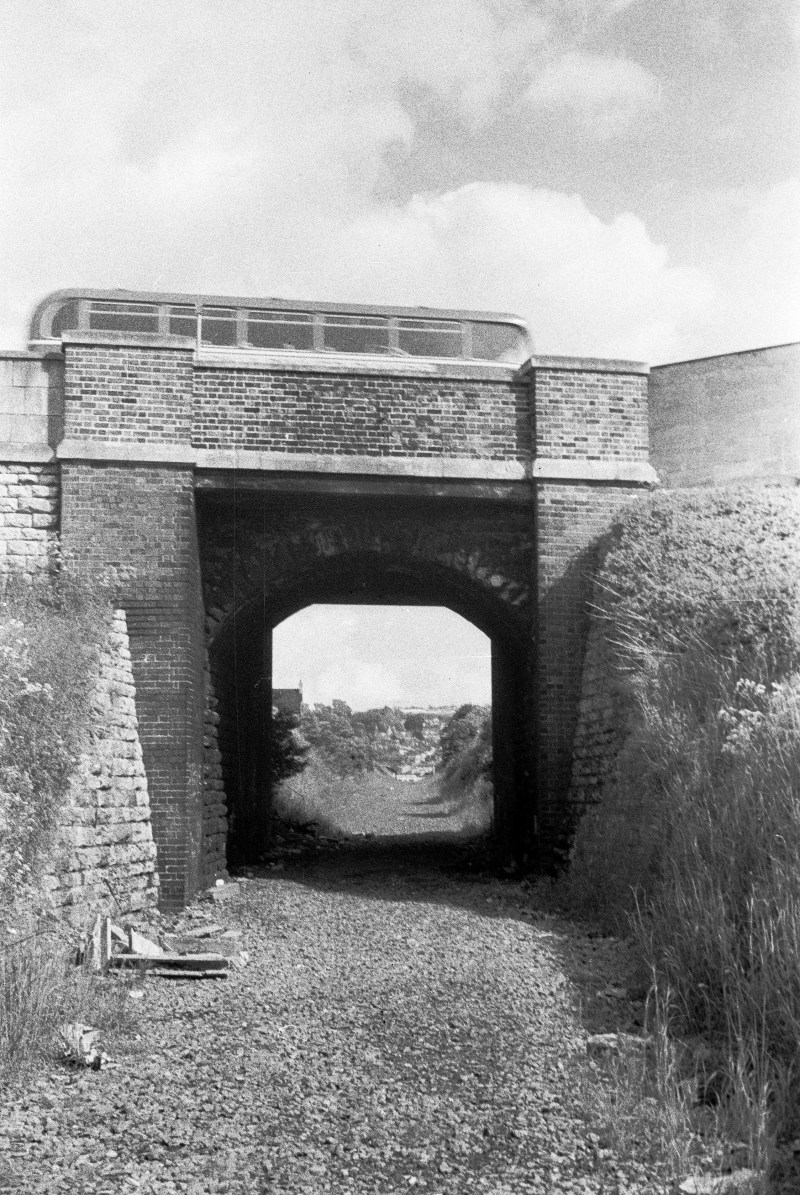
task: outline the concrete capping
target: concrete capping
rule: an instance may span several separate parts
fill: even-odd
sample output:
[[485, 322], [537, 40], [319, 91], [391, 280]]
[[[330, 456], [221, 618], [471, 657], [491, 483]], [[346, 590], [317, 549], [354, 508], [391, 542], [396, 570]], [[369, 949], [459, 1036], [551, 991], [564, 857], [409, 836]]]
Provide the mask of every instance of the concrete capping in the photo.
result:
[[639, 461], [615, 460], [558, 459], [538, 458], [533, 463], [533, 479], [538, 480], [614, 481], [629, 482], [645, 485], [658, 485], [658, 476], [650, 463]]
[[233, 348], [226, 350], [201, 348], [195, 358], [195, 369], [220, 369], [311, 374], [345, 374], [349, 376], [387, 376], [497, 381], [511, 383], [517, 378], [517, 367], [502, 363], [470, 362], [463, 359], [432, 359], [361, 354], [317, 353], [308, 352]]
[[195, 464], [196, 452], [187, 442], [168, 443], [128, 442], [116, 442], [85, 439], [68, 439], [62, 441], [55, 450], [59, 460], [86, 460], [107, 461], [123, 463], [161, 463], [191, 465]]
[[31, 348], [24, 350], [4, 350], [0, 351], [0, 361], [5, 360], [33, 360], [52, 359], [63, 360], [63, 354], [59, 346], [54, 345], [35, 348]]
[[530, 466], [523, 461], [462, 458], [391, 456], [369, 456], [342, 454], [305, 454], [232, 449], [228, 450], [197, 449], [195, 455], [198, 468], [253, 470], [267, 472], [292, 472], [386, 476], [516, 481], [530, 479]]
[[5, 463], [41, 464], [56, 461], [56, 451], [47, 444], [33, 443], [6, 442], [0, 444], [0, 462]]
[[140, 463], [165, 463], [195, 466], [206, 469], [251, 470], [269, 472], [419, 477], [512, 481], [530, 479], [530, 467], [523, 461], [461, 458], [308, 454], [229, 449], [197, 449], [185, 442], [174, 443], [112, 442], [83, 439], [65, 439], [56, 450], [58, 460], [89, 460]]
[[526, 378], [540, 370], [545, 371], [584, 372], [644, 375], [649, 375], [650, 369], [649, 365], [642, 362], [618, 359], [587, 358], [560, 356], [537, 356], [532, 357], [519, 368], [519, 376]]
[[85, 346], [92, 345], [113, 348], [136, 348], [162, 350], [177, 350], [185, 352], [194, 352], [196, 345], [195, 337], [138, 333], [129, 333], [99, 330], [89, 330], [81, 331], [71, 330], [63, 333], [61, 338], [64, 346]]

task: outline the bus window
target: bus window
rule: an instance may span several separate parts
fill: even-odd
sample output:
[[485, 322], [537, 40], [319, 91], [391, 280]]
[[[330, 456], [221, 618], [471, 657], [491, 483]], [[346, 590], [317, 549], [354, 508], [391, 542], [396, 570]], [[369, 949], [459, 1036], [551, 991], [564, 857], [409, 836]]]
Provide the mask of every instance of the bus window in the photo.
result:
[[462, 357], [462, 331], [460, 323], [440, 321], [405, 319], [398, 319], [398, 347], [402, 352], [415, 356], [450, 357]]
[[506, 324], [474, 321], [471, 325], [472, 329], [472, 357], [484, 360], [519, 363], [527, 357], [526, 342], [522, 329], [510, 324]]
[[168, 309], [168, 329], [170, 334], [195, 338], [197, 333], [197, 314], [193, 307], [186, 305], [172, 306]]
[[237, 342], [237, 332], [236, 313], [235, 309], [203, 307], [202, 312], [202, 343], [220, 346], [235, 346]]
[[99, 330], [119, 332], [158, 334], [158, 308], [156, 304], [134, 303], [125, 303], [95, 300], [90, 304], [90, 328]]
[[78, 305], [78, 300], [72, 299], [60, 304], [52, 316], [49, 335], [53, 337], [60, 337], [64, 331], [77, 329], [79, 324]]
[[333, 314], [324, 316], [324, 346], [327, 351], [354, 353], [387, 354], [390, 348], [388, 319], [384, 317]]
[[270, 349], [285, 349], [301, 351], [312, 351], [314, 347], [314, 336], [313, 317], [308, 313], [282, 312], [274, 312], [259, 310], [250, 310], [248, 314], [247, 327], [247, 342], [250, 347]]

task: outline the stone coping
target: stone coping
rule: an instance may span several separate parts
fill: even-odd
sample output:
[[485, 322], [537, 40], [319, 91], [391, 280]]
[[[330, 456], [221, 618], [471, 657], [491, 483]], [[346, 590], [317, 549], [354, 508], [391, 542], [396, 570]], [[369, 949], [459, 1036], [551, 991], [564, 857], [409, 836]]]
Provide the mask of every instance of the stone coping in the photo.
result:
[[59, 345], [54, 344], [52, 345], [26, 349], [22, 350], [0, 350], [0, 361], [5, 360], [39, 360], [51, 358], [63, 361], [63, 353]]
[[62, 333], [61, 339], [64, 346], [96, 346], [166, 350], [194, 351], [196, 342], [194, 337], [109, 331], [96, 329], [92, 330], [72, 330]]
[[654, 469], [648, 462], [608, 459], [604, 460], [536, 458], [533, 463], [532, 475], [535, 480], [572, 481], [610, 481], [633, 482], [645, 485], [658, 485], [658, 477]]
[[494, 460], [482, 458], [390, 456], [370, 456], [351, 454], [318, 454], [271, 452], [246, 449], [198, 449], [185, 442], [173, 443], [119, 442], [67, 439], [58, 446], [56, 453], [59, 460], [80, 460], [148, 464], [172, 464], [207, 469], [272, 473], [290, 473], [516, 481], [530, 480], [624, 482], [646, 485], [658, 485], [657, 473], [648, 462], [609, 459], [603, 460], [535, 458], [532, 462], [521, 459]]
[[65, 346], [72, 345], [191, 351], [195, 367], [201, 369], [267, 370], [294, 373], [346, 374], [355, 376], [372, 375], [513, 381], [526, 379], [539, 370], [553, 371], [648, 375], [651, 369], [646, 363], [630, 360], [567, 356], [535, 355], [520, 365], [493, 362], [375, 355], [212, 347], [197, 347], [195, 337], [86, 330], [63, 332], [62, 341]]
[[517, 367], [503, 363], [473, 362], [462, 359], [436, 359], [377, 355], [247, 349], [218, 350], [202, 348], [195, 358], [195, 368], [211, 370], [228, 369], [269, 372], [357, 376], [391, 376], [407, 378], [473, 380], [513, 383], [517, 376]]
[[628, 374], [648, 376], [651, 367], [645, 362], [617, 359], [589, 358], [566, 356], [535, 355], [521, 366], [518, 372], [520, 377], [526, 378], [540, 370], [553, 371]]
[[39, 464], [52, 462], [56, 460], [56, 452], [49, 444], [36, 443], [0, 442], [0, 462], [8, 463]]

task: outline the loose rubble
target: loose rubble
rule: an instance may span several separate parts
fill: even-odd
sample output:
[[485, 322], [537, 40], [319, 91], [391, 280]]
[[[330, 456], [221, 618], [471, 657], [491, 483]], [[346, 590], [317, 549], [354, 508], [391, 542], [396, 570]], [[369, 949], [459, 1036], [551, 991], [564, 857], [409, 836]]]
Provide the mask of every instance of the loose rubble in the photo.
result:
[[[645, 1159], [622, 1159], [592, 1130], [579, 1078], [589, 1066], [583, 997], [596, 1001], [596, 1030], [640, 1036], [640, 1004], [595, 995], [622, 980], [620, 943], [595, 938], [533, 906], [524, 885], [483, 876], [469, 877], [405, 859], [394, 865], [365, 850], [324, 857], [315, 854], [226, 887], [223, 900], [206, 899], [140, 933], [164, 953], [136, 958], [134, 985], [128, 991], [139, 1028], [110, 1043], [117, 1069], [52, 1066], [21, 1097], [0, 1104], [0, 1187], [29, 1194], [140, 1195], [389, 1195], [411, 1191], [434, 1195], [625, 1195], [664, 1195], [666, 1175]], [[118, 965], [139, 939], [113, 932], [107, 984], [126, 984], [130, 966]], [[216, 951], [223, 982], [195, 982], [185, 959]]]

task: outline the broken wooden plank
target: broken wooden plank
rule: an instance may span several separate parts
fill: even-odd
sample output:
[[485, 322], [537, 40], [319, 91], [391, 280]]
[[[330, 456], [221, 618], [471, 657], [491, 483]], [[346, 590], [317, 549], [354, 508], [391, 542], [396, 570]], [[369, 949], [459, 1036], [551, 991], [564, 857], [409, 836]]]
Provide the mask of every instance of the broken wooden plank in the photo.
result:
[[102, 919], [98, 913], [94, 919], [90, 930], [88, 936], [84, 958], [88, 966], [93, 970], [98, 971], [102, 970]]
[[211, 923], [183, 930], [176, 936], [188, 938], [197, 938], [210, 937], [223, 932], [223, 926], [215, 923]]
[[100, 938], [100, 968], [104, 973], [108, 968], [112, 952], [111, 920], [109, 916], [104, 916], [101, 921]]
[[163, 948], [132, 928], [129, 928], [127, 949], [129, 954], [148, 957], [161, 957], [164, 953]]
[[177, 954], [162, 952], [156, 955], [133, 954], [129, 953], [114, 956], [112, 962], [117, 966], [138, 966], [144, 969], [151, 969], [155, 967], [165, 967], [179, 969], [204, 969], [217, 970], [228, 969], [228, 959], [224, 956], [216, 954]]
[[228, 973], [227, 969], [222, 970], [216, 969], [208, 969], [186, 970], [157, 967], [153, 967], [149, 972], [152, 977], [185, 980], [218, 979], [227, 978]]

